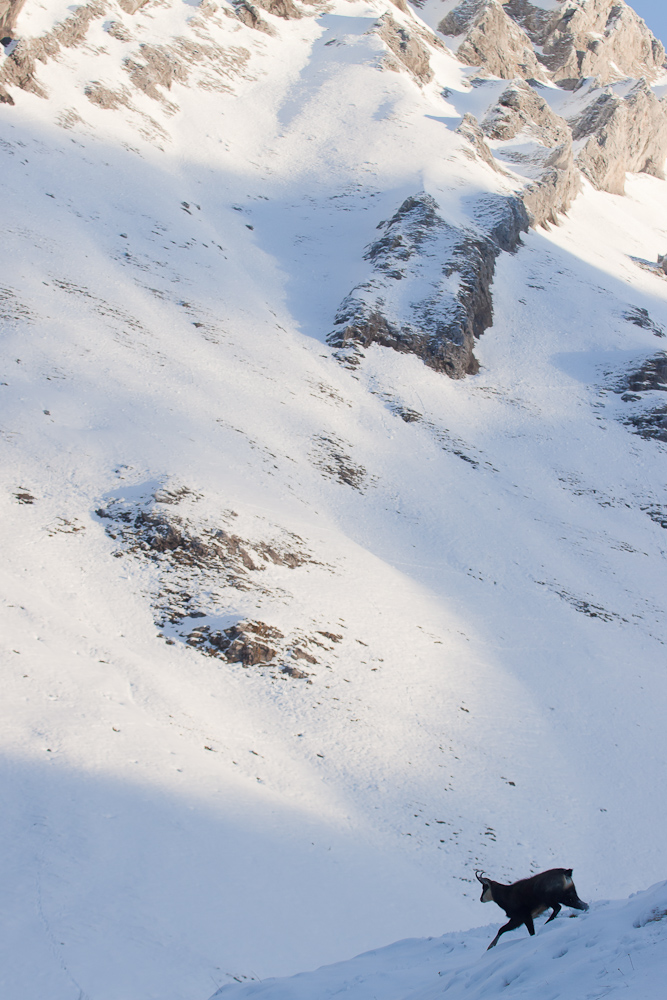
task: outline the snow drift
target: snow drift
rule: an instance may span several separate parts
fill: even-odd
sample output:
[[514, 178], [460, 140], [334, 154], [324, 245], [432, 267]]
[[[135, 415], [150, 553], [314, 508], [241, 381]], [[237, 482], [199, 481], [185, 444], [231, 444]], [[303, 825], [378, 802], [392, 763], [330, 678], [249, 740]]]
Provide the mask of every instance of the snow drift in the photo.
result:
[[513, 996], [518, 998], [544, 996], [554, 1000], [587, 1000], [606, 997], [645, 1000], [662, 996], [664, 989], [664, 971], [667, 960], [667, 883], [663, 882], [624, 901], [598, 902], [587, 915], [562, 913], [554, 923], [536, 929], [536, 936], [529, 938], [524, 927], [510, 933], [492, 952], [485, 952], [489, 927], [427, 940], [406, 940], [338, 964], [286, 979], [224, 987], [213, 995], [222, 1000], [257, 998], [264, 1000], [307, 1000], [345, 995], [346, 1000], [460, 1000]]

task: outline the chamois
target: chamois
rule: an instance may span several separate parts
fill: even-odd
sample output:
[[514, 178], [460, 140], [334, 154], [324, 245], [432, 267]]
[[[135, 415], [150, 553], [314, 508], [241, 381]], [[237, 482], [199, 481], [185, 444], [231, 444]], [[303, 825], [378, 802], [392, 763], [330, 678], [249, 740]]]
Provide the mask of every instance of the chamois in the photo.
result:
[[487, 950], [496, 945], [500, 936], [507, 931], [515, 929], [525, 924], [531, 936], [535, 934], [533, 918], [551, 907], [553, 912], [546, 922], [553, 920], [561, 909], [561, 904], [580, 910], [588, 910], [588, 904], [579, 899], [572, 878], [572, 869], [556, 868], [507, 885], [503, 885], [484, 876], [482, 872], [475, 872], [477, 878], [483, 887], [480, 902], [494, 902], [504, 909], [510, 920], [500, 928]]

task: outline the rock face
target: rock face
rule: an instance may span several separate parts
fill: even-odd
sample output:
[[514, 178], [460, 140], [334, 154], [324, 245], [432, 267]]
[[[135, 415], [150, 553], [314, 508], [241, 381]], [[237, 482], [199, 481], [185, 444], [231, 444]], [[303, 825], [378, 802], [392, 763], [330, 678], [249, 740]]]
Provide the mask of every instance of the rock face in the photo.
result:
[[466, 138], [473, 148], [473, 152], [470, 154], [473, 159], [476, 155], [494, 170], [499, 170], [498, 165], [487, 142], [483, 131], [477, 119], [471, 113], [466, 113], [457, 131], [461, 135]]
[[14, 34], [16, 20], [25, 3], [25, 0], [0, 0], [0, 39], [9, 38], [13, 38]]
[[403, 26], [397, 23], [389, 14], [384, 14], [378, 24], [378, 33], [393, 54], [385, 60], [385, 65], [391, 69], [398, 69], [403, 65], [420, 84], [428, 83], [433, 77], [433, 72], [430, 65], [428, 50], [424, 44], [420, 41], [415, 32], [410, 32]]
[[474, 342], [492, 322], [491, 286], [496, 258], [501, 249], [512, 250], [518, 245], [520, 233], [528, 228], [528, 219], [519, 199], [498, 197], [474, 206], [478, 217], [467, 230], [450, 225], [439, 216], [437, 204], [431, 196], [423, 192], [405, 200], [391, 220], [382, 224], [383, 236], [368, 248], [364, 258], [372, 265], [369, 280], [357, 286], [341, 304], [335, 319], [336, 327], [327, 340], [334, 346], [343, 347], [352, 343], [366, 347], [374, 342], [402, 352], [417, 354], [429, 367], [455, 378], [476, 372], [479, 367], [473, 353]]
[[[522, 78], [532, 86], [515, 83], [488, 113], [481, 127], [486, 136], [506, 144], [491, 148], [493, 155], [510, 162], [530, 180], [521, 195], [534, 225], [555, 220], [565, 211], [578, 190], [577, 168], [599, 189], [622, 195], [627, 171], [646, 172], [662, 178], [667, 151], [667, 102], [656, 97], [648, 83], [664, 72], [665, 49], [624, 0], [561, 0], [551, 11], [525, 0], [464, 0], [440, 22], [439, 31], [457, 37], [456, 55], [465, 63], [479, 66], [482, 74], [503, 78]], [[548, 80], [566, 90], [578, 92], [578, 106], [568, 122], [552, 113], [537, 91], [539, 80]], [[542, 147], [521, 151], [507, 147], [506, 142], [522, 132]], [[586, 84], [589, 98], [582, 106], [581, 91]], [[578, 146], [575, 157], [572, 152], [572, 141]]]
[[618, 194], [624, 193], [626, 171], [645, 172], [664, 179], [664, 166], [667, 155], [667, 103], [657, 98], [644, 79], [640, 80], [624, 98], [609, 90], [600, 95], [571, 122], [574, 140], [586, 140], [576, 157], [578, 166], [596, 188]]
[[654, 78], [661, 74], [665, 56], [664, 48], [634, 11], [622, 0], [563, 0], [555, 11], [547, 12], [524, 0], [509, 0], [504, 7], [506, 15], [514, 20], [540, 49], [537, 56], [548, 72], [551, 79], [561, 87], [573, 89], [583, 77], [596, 76], [601, 83], [613, 82], [628, 76]]
[[[532, 225], [541, 225], [547, 222], [556, 222], [558, 214], [566, 212], [581, 187], [580, 176], [574, 161], [571, 132], [567, 122], [553, 112], [545, 100], [524, 81], [516, 81], [504, 91], [496, 104], [489, 110], [481, 125], [484, 135], [497, 142], [493, 149], [497, 156], [523, 168], [527, 175], [536, 178], [523, 189], [522, 198]], [[519, 137], [520, 143], [512, 142]]]
[[504, 79], [525, 78], [545, 78], [545, 73], [538, 62], [531, 41], [523, 30], [506, 15], [499, 0], [466, 0], [442, 20], [438, 29], [442, 34], [458, 36], [465, 31], [465, 37], [456, 50], [457, 57], [467, 65], [484, 67], [486, 72]]
[[548, 78], [565, 89], [574, 89], [582, 78], [596, 76], [602, 84], [617, 81], [628, 76], [654, 79], [661, 74], [665, 58], [664, 48], [634, 11], [622, 0], [562, 0], [555, 10], [548, 11], [525, 0], [464, 0], [439, 24], [439, 31], [446, 35], [464, 36], [455, 53], [465, 64], [482, 66], [487, 72], [502, 78]]

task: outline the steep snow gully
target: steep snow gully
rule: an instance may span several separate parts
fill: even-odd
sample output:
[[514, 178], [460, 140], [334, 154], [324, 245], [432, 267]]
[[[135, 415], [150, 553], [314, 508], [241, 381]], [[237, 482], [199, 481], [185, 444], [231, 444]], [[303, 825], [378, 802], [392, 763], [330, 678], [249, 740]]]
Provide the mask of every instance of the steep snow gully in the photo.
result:
[[[666, 972], [664, 862], [667, 681], [665, 595], [667, 447], [667, 75], [664, 49], [624, 0], [260, 0], [88, 0], [0, 0], [1, 322], [0, 809], [0, 995], [23, 1000], [204, 1000], [212, 994], [300, 998], [347, 993], [362, 1000], [441, 996], [660, 997]], [[507, 934], [485, 954], [504, 914], [480, 907], [476, 869], [504, 882], [565, 865], [591, 910]]]

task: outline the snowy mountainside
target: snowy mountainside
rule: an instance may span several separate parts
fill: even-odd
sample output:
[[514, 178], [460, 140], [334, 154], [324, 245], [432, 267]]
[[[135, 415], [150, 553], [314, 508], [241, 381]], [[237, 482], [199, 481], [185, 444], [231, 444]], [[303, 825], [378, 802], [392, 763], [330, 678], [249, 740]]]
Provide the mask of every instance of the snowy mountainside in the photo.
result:
[[[645, 115], [629, 116], [626, 99], [640, 85], [627, 65], [609, 82], [586, 78], [576, 90], [497, 75], [456, 59], [431, 10], [360, 2], [327, 5], [93, 2], [77, 8], [29, 2], [18, 11], [0, 68], [3, 181], [2, 565], [4, 927], [2, 981], [6, 995], [33, 998], [202, 997], [235, 978], [289, 975], [409, 936], [432, 935], [480, 924], [475, 867], [509, 880], [555, 864], [573, 866], [581, 897], [593, 901], [653, 883], [659, 872], [667, 806], [657, 793], [664, 773], [665, 335], [667, 279], [656, 258], [667, 249], [665, 183], [659, 176], [661, 88], [658, 72], [640, 87]], [[626, 175], [622, 134], [631, 119], [634, 150], [653, 150]], [[610, 135], [615, 152], [594, 159], [589, 145]], [[428, 360], [455, 357], [451, 378]]]
[[300, 1000], [316, 996], [324, 998], [343, 993], [352, 1000], [428, 1000], [441, 996], [470, 998], [504, 996], [510, 987], [514, 997], [534, 997], [537, 993], [577, 1000], [593, 997], [624, 997], [635, 1000], [661, 996], [664, 986], [666, 896], [664, 882], [621, 902], [602, 902], [589, 914], [542, 927], [532, 939], [520, 940], [521, 931], [512, 932], [518, 938], [485, 954], [488, 928], [450, 934], [435, 939], [403, 941], [344, 962], [284, 980], [269, 980], [261, 984], [225, 986], [213, 996], [231, 1000], [257, 996], [270, 1000]]

